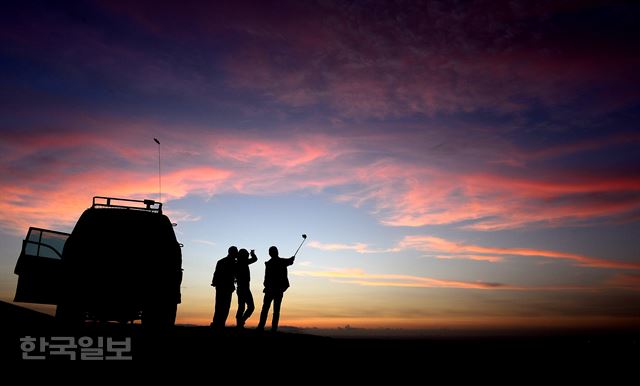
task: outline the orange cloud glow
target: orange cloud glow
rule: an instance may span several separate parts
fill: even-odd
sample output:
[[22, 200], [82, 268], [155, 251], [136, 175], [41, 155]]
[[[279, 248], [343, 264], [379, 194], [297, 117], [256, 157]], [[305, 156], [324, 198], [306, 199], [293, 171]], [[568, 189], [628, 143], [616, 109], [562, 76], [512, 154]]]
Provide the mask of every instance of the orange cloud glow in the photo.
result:
[[315, 271], [295, 270], [292, 274], [303, 277], [310, 277], [327, 278], [342, 283], [366, 286], [395, 287], [434, 288], [444, 288], [492, 290], [535, 291], [589, 290], [593, 290], [595, 287], [579, 286], [520, 286], [497, 283], [478, 281], [463, 281], [440, 279], [428, 277], [420, 276], [397, 274], [375, 274], [367, 273], [363, 270], [354, 268], [352, 269], [343, 269], [327, 271]]
[[[464, 223], [467, 229], [490, 230], [525, 227], [530, 224], [557, 225], [606, 217], [626, 215], [640, 209], [640, 181], [632, 176], [587, 176], [576, 174], [550, 174], [545, 178], [507, 176], [498, 172], [455, 171], [429, 164], [407, 162], [400, 153], [369, 160], [373, 150], [382, 147], [403, 149], [402, 144], [393, 145], [394, 139], [385, 135], [373, 136], [364, 143], [360, 137], [342, 137], [320, 133], [293, 133], [286, 137], [266, 137], [254, 131], [240, 133], [227, 130], [215, 136], [202, 132], [198, 141], [188, 142], [175, 137], [174, 130], [165, 127], [170, 145], [163, 147], [166, 169], [163, 178], [165, 199], [176, 199], [191, 194], [210, 196], [218, 193], [277, 194], [298, 191], [326, 192], [331, 189], [336, 200], [367, 208], [384, 224], [392, 226], [416, 226]], [[25, 224], [33, 223], [70, 222], [93, 194], [149, 197], [157, 191], [154, 175], [156, 158], [152, 145], [144, 152], [139, 151], [141, 136], [149, 140], [150, 124], [109, 122], [123, 127], [95, 129], [106, 134], [74, 132], [51, 134], [43, 133], [28, 135], [14, 134], [6, 138], [5, 159], [26, 170], [2, 169], [1, 193], [5, 198], [0, 207], [7, 216], [4, 227], [22, 232]], [[136, 134], [134, 143], [125, 146], [119, 138], [130, 132]], [[349, 246], [358, 251], [380, 252], [358, 246]], [[44, 201], [57, 201], [51, 205]]]
[[[542, 180], [506, 177], [496, 174], [452, 174], [441, 171], [404, 170], [394, 167], [388, 169], [388, 174], [381, 177], [382, 185], [391, 188], [374, 190], [367, 199], [377, 203], [380, 210], [388, 210], [388, 215], [382, 220], [386, 224], [396, 226], [420, 226], [432, 224], [447, 224], [471, 220], [476, 221], [465, 228], [480, 230], [495, 230], [521, 227], [533, 223], [544, 223], [552, 226], [574, 221], [624, 214], [639, 209], [640, 205], [637, 195], [640, 190], [640, 183], [636, 177], [612, 178], [607, 177], [591, 178], [578, 178], [569, 175], [557, 180]], [[601, 199], [584, 199], [581, 197], [592, 197], [600, 195]], [[624, 194], [635, 193], [626, 198]]]
[[404, 236], [394, 247], [386, 249], [373, 249], [364, 243], [345, 244], [341, 243], [324, 243], [314, 240], [309, 243], [310, 247], [326, 251], [352, 251], [363, 254], [374, 253], [393, 253], [408, 250], [415, 250], [428, 253], [432, 256], [439, 259], [461, 259], [492, 262], [493, 263], [504, 261], [505, 256], [522, 256], [541, 257], [572, 261], [578, 266], [596, 268], [619, 269], [640, 269], [640, 263], [619, 261], [596, 258], [578, 254], [549, 250], [525, 248], [512, 248], [490, 247], [467, 244], [432, 236], [418, 235]]
[[308, 245], [309, 247], [321, 250], [328, 251], [342, 251], [346, 250], [364, 254], [375, 253], [380, 253], [389, 252], [393, 250], [377, 250], [369, 248], [367, 244], [363, 243], [343, 244], [345, 243], [322, 243], [316, 240], [312, 240]]
[[[157, 197], [158, 185], [157, 177], [149, 176], [149, 174], [124, 171], [105, 170], [100, 172], [82, 173], [63, 176], [53, 185], [44, 192], [33, 187], [4, 185], [0, 186], [0, 194], [7, 199], [0, 201], [0, 211], [7, 214], [2, 226], [7, 230], [21, 235], [30, 226], [50, 227], [71, 226], [84, 210], [91, 205], [91, 197], [98, 195], [108, 195], [116, 197], [141, 198]], [[171, 199], [179, 198], [191, 193], [214, 194], [222, 182], [231, 176], [231, 172], [209, 167], [197, 167], [169, 173], [163, 177], [164, 186], [163, 197]]]
[[296, 271], [291, 273], [298, 276], [319, 277], [333, 279], [346, 283], [371, 286], [415, 287], [428, 288], [454, 288], [477, 289], [491, 289], [502, 288], [503, 284], [480, 282], [472, 282], [447, 280], [418, 276], [394, 274], [369, 274], [360, 269], [343, 269], [345, 270], [325, 271]]
[[468, 260], [485, 261], [493, 263], [503, 261], [504, 257], [500, 256], [482, 255], [475, 255], [467, 254], [465, 255], [435, 255], [436, 258], [441, 259], [463, 259]]
[[255, 164], [261, 164], [265, 166], [273, 166], [285, 168], [293, 168], [309, 164], [317, 160], [335, 156], [336, 142], [325, 136], [310, 135], [309, 137], [297, 136], [290, 140], [284, 141], [277, 139], [269, 139], [257, 136], [226, 136], [216, 140], [212, 147], [213, 152], [220, 157], [231, 159], [244, 163]]
[[400, 248], [410, 248], [425, 252], [438, 253], [448, 253], [454, 256], [464, 256], [468, 258], [483, 256], [487, 255], [487, 260], [495, 259], [495, 255], [502, 256], [534, 256], [573, 261], [579, 266], [599, 268], [622, 269], [640, 269], [640, 263], [634, 263], [595, 258], [578, 254], [547, 250], [520, 248], [511, 248], [489, 247], [465, 244], [431, 236], [406, 236], [399, 243]]

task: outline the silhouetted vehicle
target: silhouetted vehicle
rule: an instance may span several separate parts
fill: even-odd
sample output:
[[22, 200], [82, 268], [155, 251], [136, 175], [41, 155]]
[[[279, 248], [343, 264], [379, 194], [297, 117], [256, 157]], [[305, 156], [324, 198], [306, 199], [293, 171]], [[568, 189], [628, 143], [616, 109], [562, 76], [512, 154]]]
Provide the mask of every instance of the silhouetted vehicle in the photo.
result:
[[22, 250], [14, 271], [19, 277], [14, 301], [57, 305], [56, 318], [69, 323], [78, 323], [88, 320], [113, 321], [126, 322], [141, 319], [144, 325], [165, 326], [175, 324], [177, 305], [181, 302], [180, 285], [182, 280], [181, 255], [181, 246], [176, 239], [172, 223], [162, 212], [162, 204], [151, 200], [134, 200], [105, 197], [94, 197], [92, 206], [86, 209], [76, 224], [71, 234], [32, 227], [22, 245]]

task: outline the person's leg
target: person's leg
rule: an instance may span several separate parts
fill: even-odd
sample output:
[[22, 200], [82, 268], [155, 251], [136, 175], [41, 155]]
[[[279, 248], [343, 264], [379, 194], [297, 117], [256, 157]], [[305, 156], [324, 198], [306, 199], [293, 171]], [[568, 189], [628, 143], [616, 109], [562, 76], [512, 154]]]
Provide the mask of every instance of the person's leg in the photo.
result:
[[244, 320], [243, 316], [245, 309], [245, 302], [246, 302], [244, 289], [238, 288], [237, 291], [238, 304], [238, 308], [236, 314], [236, 318], [237, 326], [241, 328], [244, 324]]
[[251, 289], [247, 289], [244, 300], [245, 300], [246, 306], [247, 307], [245, 313], [244, 311], [243, 319], [243, 323], [245, 323], [252, 314], [254, 312], [255, 308], [252, 294], [250, 290]]
[[220, 297], [221, 299], [220, 291], [216, 289], [215, 293], [215, 297], [214, 312], [213, 319], [211, 325], [212, 327], [216, 327], [219, 323], [218, 321], [220, 317]]
[[264, 296], [263, 304], [261, 312], [260, 319], [257, 329], [259, 330], [263, 330], [267, 319], [270, 307], [271, 302], [273, 299], [270, 293], [268, 291]]
[[274, 306], [272, 324], [272, 330], [273, 332], [277, 331], [278, 327], [280, 312], [281, 305], [283, 297], [283, 294], [284, 293], [280, 292], [273, 295]]
[[[215, 326], [220, 328], [224, 328], [227, 319], [229, 314], [231, 303], [233, 291], [218, 291], [216, 297], [216, 314], [213, 319], [216, 319]], [[221, 295], [218, 299], [218, 292]]]
[[224, 325], [226, 318], [224, 314], [225, 305], [226, 291], [221, 290], [216, 288], [215, 306], [214, 311], [214, 315], [212, 323], [212, 327], [224, 327]]

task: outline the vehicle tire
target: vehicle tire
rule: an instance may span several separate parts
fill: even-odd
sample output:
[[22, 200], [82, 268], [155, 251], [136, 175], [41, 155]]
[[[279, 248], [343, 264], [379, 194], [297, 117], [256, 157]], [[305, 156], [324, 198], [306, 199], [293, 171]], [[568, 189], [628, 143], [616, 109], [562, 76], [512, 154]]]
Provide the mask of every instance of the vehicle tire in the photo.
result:
[[60, 323], [69, 326], [75, 327], [80, 326], [84, 323], [85, 319], [85, 315], [83, 311], [78, 307], [76, 305], [63, 303], [58, 305], [56, 309], [55, 319]]
[[156, 328], [174, 327], [177, 310], [177, 304], [170, 304], [168, 305], [152, 305], [145, 308], [142, 313], [142, 325], [147, 327]]

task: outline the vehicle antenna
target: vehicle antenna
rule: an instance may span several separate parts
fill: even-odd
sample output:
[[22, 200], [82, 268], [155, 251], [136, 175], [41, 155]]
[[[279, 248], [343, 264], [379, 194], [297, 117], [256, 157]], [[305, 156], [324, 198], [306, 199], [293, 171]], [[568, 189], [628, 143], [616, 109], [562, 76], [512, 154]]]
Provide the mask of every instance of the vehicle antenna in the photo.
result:
[[161, 159], [160, 146], [160, 142], [157, 138], [153, 138], [154, 142], [158, 145], [158, 170], [159, 190], [159, 202], [162, 202], [161, 185]]

